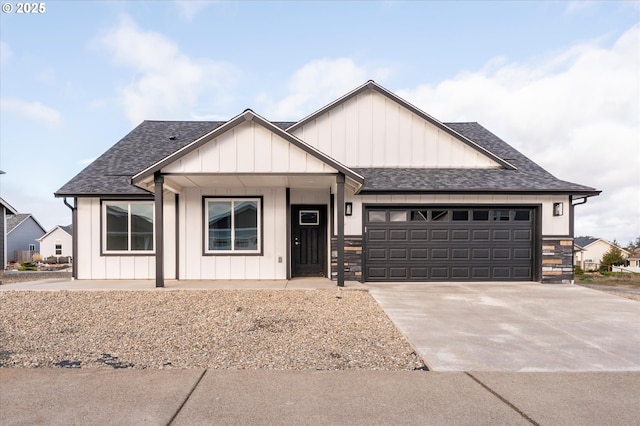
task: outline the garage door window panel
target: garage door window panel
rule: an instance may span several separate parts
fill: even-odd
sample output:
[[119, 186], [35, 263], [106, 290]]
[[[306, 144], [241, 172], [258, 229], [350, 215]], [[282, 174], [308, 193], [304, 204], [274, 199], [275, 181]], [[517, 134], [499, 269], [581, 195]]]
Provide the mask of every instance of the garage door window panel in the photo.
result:
[[386, 222], [386, 211], [369, 211], [368, 214], [368, 221], [373, 223], [377, 223]]
[[456, 211], [455, 209], [452, 213], [452, 220], [455, 221], [468, 221], [469, 219], [469, 211], [467, 210], [462, 210]]
[[390, 211], [390, 222], [406, 222], [408, 216], [407, 211]]

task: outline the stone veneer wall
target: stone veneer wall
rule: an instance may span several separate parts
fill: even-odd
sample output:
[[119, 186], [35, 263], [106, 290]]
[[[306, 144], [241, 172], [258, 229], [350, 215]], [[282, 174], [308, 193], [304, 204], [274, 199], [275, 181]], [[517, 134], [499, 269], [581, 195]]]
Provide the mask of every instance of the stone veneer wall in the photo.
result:
[[542, 266], [541, 281], [544, 283], [559, 283], [568, 284], [572, 283], [574, 278], [573, 255], [573, 238], [567, 237], [542, 237], [542, 258], [541, 262]]
[[[345, 281], [354, 281], [363, 282], [364, 278], [362, 272], [362, 236], [345, 236], [345, 254], [344, 258], [345, 277]], [[336, 245], [337, 241], [337, 237], [331, 237], [331, 280], [337, 280], [337, 249]]]

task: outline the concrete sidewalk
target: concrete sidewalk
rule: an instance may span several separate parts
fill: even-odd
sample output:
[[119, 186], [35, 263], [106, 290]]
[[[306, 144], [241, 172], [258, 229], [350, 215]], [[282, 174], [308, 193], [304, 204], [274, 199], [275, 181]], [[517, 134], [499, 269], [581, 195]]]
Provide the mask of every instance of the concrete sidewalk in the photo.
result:
[[0, 369], [0, 423], [4, 425], [126, 425], [139, 424], [162, 425], [228, 424], [265, 425], [374, 424], [487, 425], [576, 425], [593, 424], [624, 425], [637, 424], [640, 419], [637, 403], [640, 399], [640, 373], [505, 373], [342, 371], [306, 371], [126, 370], [56, 369]]

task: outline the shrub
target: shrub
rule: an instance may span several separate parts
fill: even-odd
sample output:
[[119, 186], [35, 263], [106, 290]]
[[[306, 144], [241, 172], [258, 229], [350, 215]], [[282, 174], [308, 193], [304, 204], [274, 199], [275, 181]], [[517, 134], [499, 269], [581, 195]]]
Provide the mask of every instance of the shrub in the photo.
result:
[[577, 275], [584, 275], [585, 272], [580, 265], [575, 265], [574, 268], [574, 274]]
[[37, 267], [31, 262], [21, 262], [20, 265], [21, 266], [17, 269], [20, 271], [37, 271]]
[[41, 254], [39, 253], [34, 253], [32, 256], [32, 261], [35, 262], [41, 262], [43, 258]]

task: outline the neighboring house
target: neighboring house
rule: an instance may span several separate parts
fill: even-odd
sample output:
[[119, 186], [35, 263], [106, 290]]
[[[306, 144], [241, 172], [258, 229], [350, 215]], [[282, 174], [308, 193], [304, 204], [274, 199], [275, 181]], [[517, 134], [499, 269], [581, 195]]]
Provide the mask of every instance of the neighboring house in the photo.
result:
[[341, 286], [345, 280], [370, 281], [524, 281], [569, 282], [574, 278], [572, 261], [574, 204], [601, 193], [594, 188], [559, 180], [477, 123], [442, 123], [370, 80], [365, 84], [298, 122], [271, 122], [248, 109], [227, 122], [144, 121], [55, 193], [73, 209], [76, 279], [153, 279], [163, 287], [165, 278], [186, 280], [271, 279], [311, 276], [334, 277]]
[[637, 250], [628, 257], [629, 264], [628, 269], [634, 272], [639, 273], [640, 273], [640, 249], [635, 249]]
[[[604, 239], [591, 237], [576, 237], [574, 240], [574, 264], [580, 266], [584, 271], [598, 270], [603, 257], [612, 247], [616, 247], [616, 245]], [[622, 253], [625, 258], [631, 254], [626, 250], [621, 248]]]
[[40, 253], [43, 259], [54, 257], [58, 259], [61, 257], [73, 257], [72, 248], [72, 226], [62, 226], [58, 225], [50, 230], [44, 235], [38, 239], [40, 246]]
[[2, 263], [2, 267], [0, 270], [6, 269], [7, 261], [8, 261], [7, 238], [8, 227], [7, 222], [7, 215], [13, 215], [17, 214], [17, 211], [3, 199], [0, 197], [0, 260]]
[[46, 233], [45, 229], [40, 224], [31, 214], [18, 213], [7, 217], [7, 257], [9, 262], [14, 261], [22, 261], [31, 260], [31, 256], [35, 253], [39, 253], [39, 243], [38, 239]]

